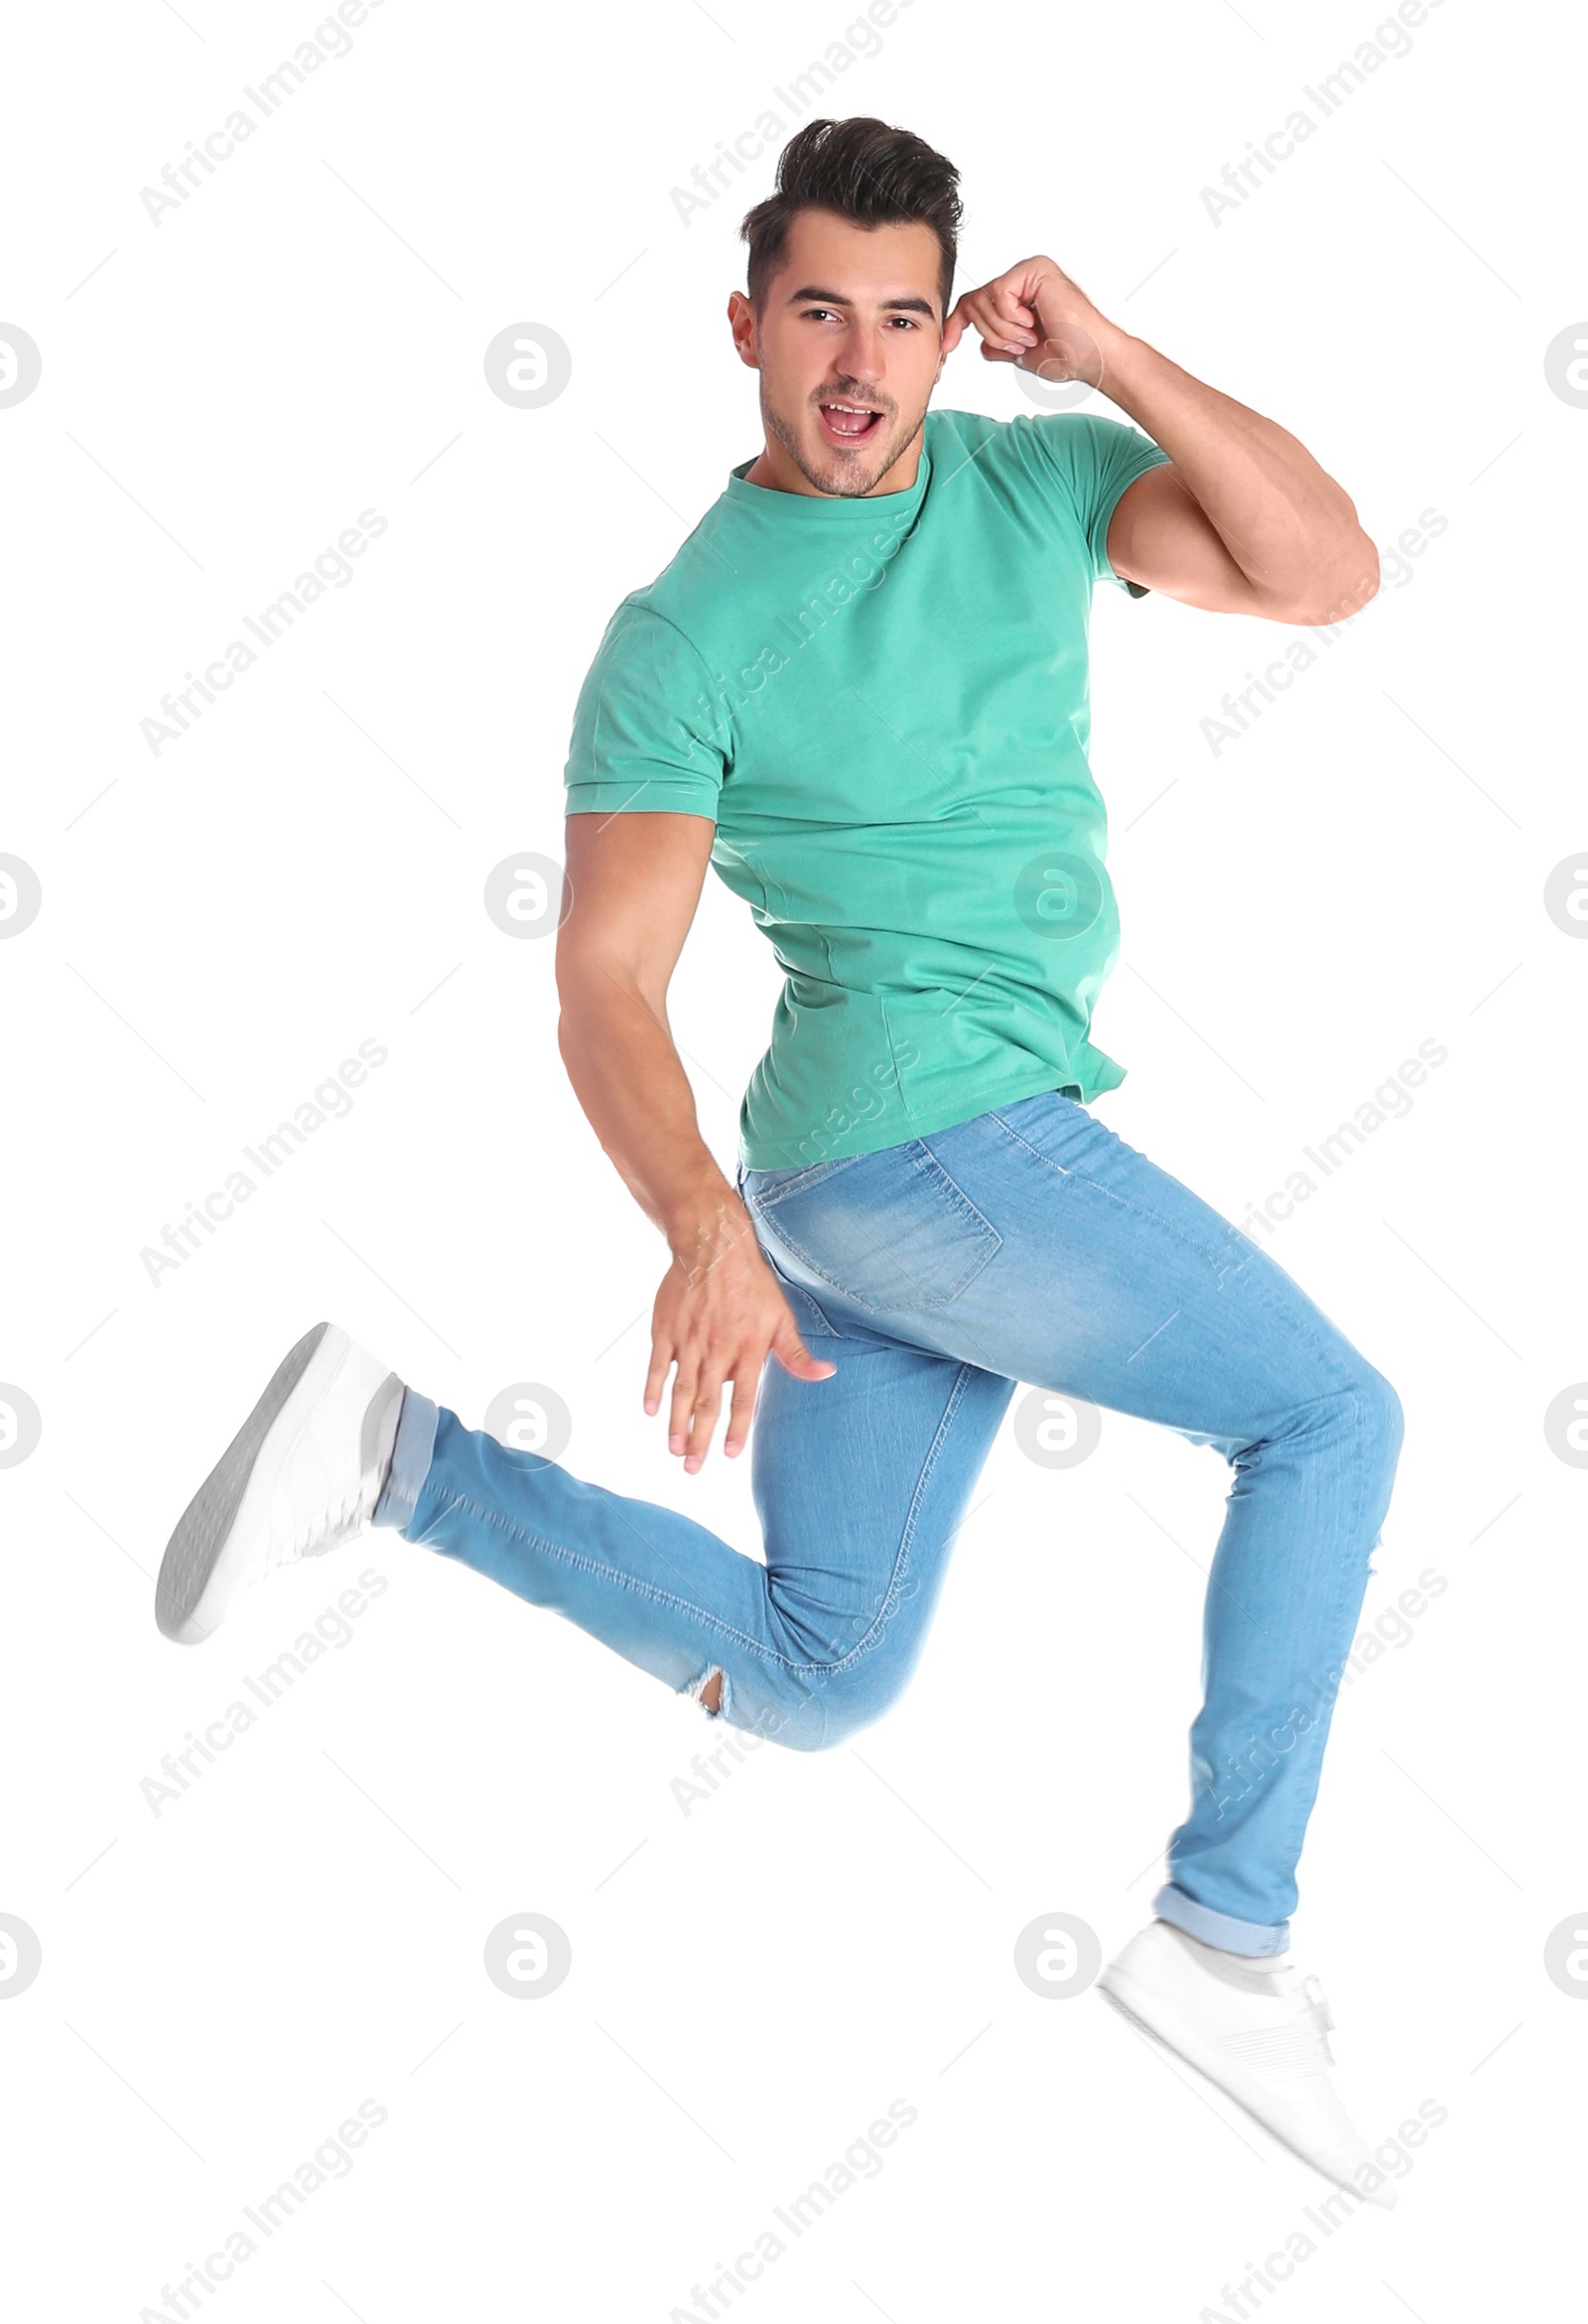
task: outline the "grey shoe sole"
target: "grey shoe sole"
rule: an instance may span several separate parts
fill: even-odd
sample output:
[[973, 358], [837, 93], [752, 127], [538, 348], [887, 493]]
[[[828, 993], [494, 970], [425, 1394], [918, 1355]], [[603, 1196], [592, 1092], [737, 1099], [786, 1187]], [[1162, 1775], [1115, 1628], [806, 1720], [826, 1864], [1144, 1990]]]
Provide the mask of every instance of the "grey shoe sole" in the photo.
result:
[[263, 1442], [304, 1373], [330, 1326], [324, 1321], [312, 1328], [284, 1357], [246, 1421], [184, 1512], [167, 1546], [156, 1584], [156, 1621], [162, 1633], [178, 1643], [198, 1643], [210, 1634], [198, 1624], [194, 1616], [228, 1536]]

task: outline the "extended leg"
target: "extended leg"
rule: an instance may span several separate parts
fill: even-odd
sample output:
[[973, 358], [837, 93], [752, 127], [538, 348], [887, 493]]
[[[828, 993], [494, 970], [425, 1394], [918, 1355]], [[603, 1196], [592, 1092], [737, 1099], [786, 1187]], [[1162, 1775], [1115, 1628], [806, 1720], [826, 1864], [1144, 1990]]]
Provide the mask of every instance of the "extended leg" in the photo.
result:
[[886, 1708], [913, 1666], [969, 1495], [1012, 1392], [1013, 1382], [857, 1325], [837, 1335], [820, 1311], [791, 1285], [801, 1331], [839, 1366], [829, 1379], [799, 1383], [769, 1358], [752, 1437], [752, 1488], [763, 1531], [764, 1566], [684, 1514], [579, 1479], [555, 1461], [510, 1448], [407, 1390], [391, 1475], [374, 1518], [560, 1613], [677, 1691], [691, 1693], [730, 1723], [802, 1749], [834, 1743]]

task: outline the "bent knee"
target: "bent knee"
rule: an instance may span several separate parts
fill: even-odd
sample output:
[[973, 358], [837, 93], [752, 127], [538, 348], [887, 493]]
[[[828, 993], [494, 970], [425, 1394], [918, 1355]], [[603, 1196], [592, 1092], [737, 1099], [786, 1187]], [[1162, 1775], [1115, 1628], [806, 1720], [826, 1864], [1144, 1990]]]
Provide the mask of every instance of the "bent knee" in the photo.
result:
[[757, 1673], [729, 1679], [720, 1666], [712, 1665], [685, 1690], [714, 1719], [752, 1738], [796, 1751], [814, 1752], [836, 1748], [885, 1713], [901, 1692], [902, 1680], [884, 1666], [864, 1657], [854, 1664], [816, 1665], [782, 1675], [781, 1682], [769, 1691]]
[[1393, 1469], [1404, 1439], [1404, 1413], [1398, 1394], [1389, 1379], [1365, 1362], [1353, 1387], [1353, 1393], [1362, 1417], [1362, 1424], [1379, 1459], [1386, 1468]]
[[810, 1753], [832, 1750], [848, 1742], [885, 1713], [895, 1698], [891, 1691], [885, 1696], [861, 1694], [841, 1686], [809, 1692], [798, 1706], [790, 1709], [772, 1738], [795, 1750]]

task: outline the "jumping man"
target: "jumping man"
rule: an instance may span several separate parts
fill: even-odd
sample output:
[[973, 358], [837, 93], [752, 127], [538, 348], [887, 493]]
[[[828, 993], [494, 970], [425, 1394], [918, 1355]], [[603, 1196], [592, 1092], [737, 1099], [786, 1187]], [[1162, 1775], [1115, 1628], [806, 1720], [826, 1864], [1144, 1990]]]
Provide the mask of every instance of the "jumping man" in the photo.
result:
[[[1295, 625], [1335, 621], [1374, 596], [1379, 561], [1347, 495], [1285, 430], [1201, 382], [1107, 319], [1049, 257], [1029, 257], [949, 307], [961, 210], [954, 167], [914, 135], [867, 118], [809, 122], [780, 153], [775, 192], [746, 216], [747, 292], [728, 301], [737, 358], [758, 374], [763, 438], [658, 578], [616, 608], [579, 697], [567, 772], [567, 890], [557, 946], [561, 1051], [580, 1102], [619, 1176], [669, 1244], [643, 1397], [687, 1474], [701, 1469], [730, 1389], [726, 1455], [750, 1443], [764, 1564], [675, 1510], [617, 1494], [466, 1427], [328, 1323], [293, 1347], [174, 1533], [157, 1585], [159, 1626], [183, 1642], [209, 1636], [244, 1583], [382, 1524], [562, 1614], [728, 1724], [802, 1750], [839, 1744], [896, 1700], [920, 1655], [956, 1532], [1018, 1382], [1160, 1424], [1220, 1452], [1235, 1471], [1204, 1611], [1205, 1699], [1191, 1733], [1191, 1812], [1172, 1837], [1152, 1918], [1103, 1974], [1103, 1990], [1318, 2169], [1366, 2201], [1394, 2198], [1332, 2090], [1324, 1997], [1287, 1960], [1296, 1864], [1402, 1435], [1397, 1395], [1270, 1257], [1088, 1110], [1124, 1073], [1089, 1037], [1093, 1007], [1120, 950], [1103, 803], [1088, 764], [1088, 617], [1096, 583]], [[785, 974], [769, 1045], [742, 1100], [734, 1184], [703, 1143], [665, 1000], [710, 865], [748, 905]], [[1100, 387], [1134, 424], [1071, 409], [1000, 421], [929, 406], [946, 360], [972, 328], [987, 359]]]

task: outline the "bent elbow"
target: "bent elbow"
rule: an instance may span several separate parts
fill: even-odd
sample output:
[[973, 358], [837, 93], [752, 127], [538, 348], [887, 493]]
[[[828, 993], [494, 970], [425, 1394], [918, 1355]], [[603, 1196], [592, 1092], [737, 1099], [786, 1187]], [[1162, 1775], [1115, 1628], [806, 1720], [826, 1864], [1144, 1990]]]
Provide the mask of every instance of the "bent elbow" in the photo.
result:
[[1380, 593], [1381, 569], [1378, 548], [1368, 535], [1359, 532], [1352, 544], [1315, 576], [1309, 589], [1299, 594], [1276, 617], [1289, 624], [1316, 627], [1334, 626], [1362, 611]]
[[1364, 606], [1379, 594], [1381, 583], [1381, 562], [1378, 548], [1369, 535], [1359, 531], [1352, 553], [1354, 571], [1357, 577], [1354, 584], [1360, 604]]

